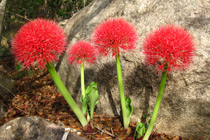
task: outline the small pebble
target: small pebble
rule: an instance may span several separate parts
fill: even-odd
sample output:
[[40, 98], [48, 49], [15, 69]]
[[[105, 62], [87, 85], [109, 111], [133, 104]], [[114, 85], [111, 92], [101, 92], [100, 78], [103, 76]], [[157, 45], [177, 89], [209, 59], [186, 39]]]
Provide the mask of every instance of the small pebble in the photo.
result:
[[65, 128], [65, 131], [71, 131], [71, 128]]
[[12, 126], [8, 126], [7, 128], [6, 126], [6, 130], [10, 129], [11, 127]]
[[77, 132], [77, 130], [76, 129], [72, 129], [71, 132]]

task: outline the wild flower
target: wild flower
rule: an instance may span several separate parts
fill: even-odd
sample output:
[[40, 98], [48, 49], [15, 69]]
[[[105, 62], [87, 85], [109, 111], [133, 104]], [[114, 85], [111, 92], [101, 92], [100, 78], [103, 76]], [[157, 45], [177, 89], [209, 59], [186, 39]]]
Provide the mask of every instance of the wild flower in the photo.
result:
[[169, 72], [173, 69], [186, 70], [188, 67], [191, 62], [192, 64], [192, 59], [194, 55], [195, 47], [194, 49], [194, 44], [192, 38], [188, 32], [184, 29], [181, 27], [174, 26], [170, 25], [166, 26], [163, 26], [159, 28], [152, 33], [147, 36], [143, 45], [143, 52], [145, 55], [145, 61], [148, 65], [153, 66], [155, 67], [157, 71], [161, 73], [162, 73], [166, 68], [168, 73]]
[[127, 21], [121, 18], [111, 18], [103, 22], [97, 26], [93, 33], [92, 37], [92, 41], [99, 50], [99, 53], [106, 55], [110, 52], [112, 52], [112, 56], [119, 55], [120, 51], [125, 51], [135, 49], [136, 44], [137, 42], [138, 36], [134, 26]]
[[120, 52], [131, 50], [135, 48], [138, 38], [137, 32], [132, 24], [121, 18], [111, 18], [103, 22], [97, 26], [93, 33], [92, 37], [92, 41], [95, 46], [99, 49], [99, 54], [106, 55], [110, 52], [111, 52], [113, 57], [114, 55], [116, 59], [116, 63], [118, 78], [119, 87], [121, 102], [122, 112], [124, 128], [126, 129], [129, 125], [130, 121], [130, 117], [133, 111], [133, 107], [131, 106], [131, 102], [132, 102], [130, 98], [126, 98], [124, 94], [124, 89], [123, 85], [121, 68], [120, 59]]
[[[91, 94], [95, 94], [90, 96], [94, 98], [89, 99], [86, 95], [85, 87], [84, 72], [84, 64], [85, 62], [94, 63], [96, 62], [96, 59], [97, 49], [90, 44], [89, 42], [85, 41], [79, 41], [77, 42], [71, 46], [68, 52], [68, 60], [71, 66], [74, 63], [81, 64], [81, 92], [82, 94], [80, 99], [82, 106], [82, 111], [83, 115], [89, 115], [87, 111], [88, 109], [88, 105], [91, 112], [91, 119], [93, 116], [93, 112], [94, 108], [97, 103], [99, 96], [97, 90], [97, 83], [93, 82], [89, 87], [90, 90], [95, 89], [93, 90], [97, 92], [92, 93], [91, 91]], [[87, 118], [89, 118], [88, 116]], [[93, 97], [94, 96], [96, 97]]]
[[143, 139], [144, 140], [148, 140], [153, 128], [154, 124], [156, 120], [161, 101], [163, 94], [167, 77], [167, 73], [174, 69], [184, 70], [188, 68], [190, 63], [191, 63], [195, 52], [195, 49], [192, 37], [190, 35], [186, 30], [181, 27], [179, 27], [172, 25], [166, 25], [168, 26], [163, 26], [159, 28], [152, 33], [148, 35], [148, 36], [145, 40], [143, 47], [143, 49], [145, 56], [145, 60], [148, 65], [156, 67], [156, 70], [160, 73], [162, 73], [162, 78], [158, 94], [153, 113], [149, 126], [147, 130]]
[[62, 29], [54, 22], [49, 20], [41, 19], [36, 19], [29, 22], [22, 26], [15, 36], [12, 41], [12, 51], [15, 56], [16, 61], [21, 62], [24, 67], [28, 69], [30, 67], [37, 66], [37, 64], [40, 69], [42, 69], [46, 67], [52, 78], [54, 82], [65, 99], [75, 114], [77, 116], [83, 127], [87, 125], [88, 123], [87, 119], [85, 117], [80, 109], [65, 86], [57, 73], [52, 63], [53, 61], [57, 61], [58, 60], [58, 56], [65, 50], [65, 47], [67, 43], [66, 41], [66, 37]]
[[65, 51], [65, 47], [67, 43], [66, 41], [66, 37], [62, 29], [54, 22], [49, 20], [41, 19], [35, 19], [23, 25], [18, 32], [17, 32], [12, 41], [12, 51], [14, 55], [16, 60], [22, 64], [25, 68], [29, 68], [31, 66], [38, 65], [39, 68], [43, 68], [45, 67], [47, 63], [51, 63], [58, 60], [58, 56]]
[[71, 46], [68, 52], [68, 60], [71, 65], [74, 63], [81, 64], [81, 63], [86, 61], [93, 64], [94, 63], [96, 62], [96, 58], [97, 52], [96, 48], [92, 46], [89, 42], [85, 41], [80, 41], [76, 43]]

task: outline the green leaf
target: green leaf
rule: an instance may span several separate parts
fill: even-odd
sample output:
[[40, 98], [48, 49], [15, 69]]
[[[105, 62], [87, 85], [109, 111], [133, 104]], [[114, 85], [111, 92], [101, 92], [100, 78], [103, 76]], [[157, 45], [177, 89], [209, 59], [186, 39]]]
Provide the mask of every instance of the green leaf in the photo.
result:
[[133, 109], [132, 104], [131, 106], [132, 101], [130, 97], [129, 98], [125, 97], [126, 111], [127, 119], [128, 117], [127, 121], [128, 125], [130, 122], [130, 118], [133, 111]]
[[[137, 138], [139, 138], [144, 135], [145, 131], [145, 125], [143, 123], [139, 122], [137, 122], [136, 131], [135, 129], [134, 139], [136, 135], [136, 139]], [[137, 137], [136, 134], [136, 132], [137, 133]]]
[[130, 121], [130, 117], [133, 111], [133, 109], [132, 104], [131, 106], [132, 101], [130, 97], [128, 99], [126, 96], [126, 107], [127, 113], [126, 113]]
[[15, 69], [18, 71], [20, 71], [22, 67], [21, 63], [18, 62], [15, 66]]
[[86, 115], [88, 116], [86, 117], [88, 122], [90, 121], [90, 116], [88, 112], [87, 113]]
[[84, 116], [87, 112], [87, 97], [83, 97], [83, 94], [80, 99], [80, 101], [82, 105], [82, 112]]
[[93, 118], [93, 114], [95, 107], [98, 103], [99, 97], [97, 86], [97, 83], [93, 82], [91, 82], [91, 83], [86, 90], [87, 104], [88, 108], [89, 106], [90, 114], [91, 118]]

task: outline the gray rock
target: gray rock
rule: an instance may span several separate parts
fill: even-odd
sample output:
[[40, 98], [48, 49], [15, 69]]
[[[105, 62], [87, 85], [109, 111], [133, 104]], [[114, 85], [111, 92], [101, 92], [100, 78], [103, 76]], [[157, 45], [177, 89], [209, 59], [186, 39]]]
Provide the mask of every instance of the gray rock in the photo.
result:
[[6, 74], [6, 70], [3, 68], [4, 67], [0, 65], [0, 118], [2, 118], [4, 116], [6, 105], [5, 105], [8, 100], [12, 98], [10, 97], [14, 97], [13, 91], [14, 89], [14, 80], [13, 80], [7, 76], [9, 75]]
[[8, 77], [8, 74], [7, 76], [6, 71], [3, 67], [3, 66], [0, 65], [0, 96], [2, 96], [2, 98], [6, 99], [10, 97], [10, 96], [14, 96], [12, 94], [14, 93], [12, 93], [14, 86], [14, 80]]
[[[125, 92], [126, 96], [132, 97], [134, 110], [131, 121], [140, 121], [144, 122], [147, 120], [142, 116], [153, 111], [154, 106], [156, 99], [161, 78], [161, 76], [156, 74], [153, 70], [144, 65], [144, 56], [141, 51], [143, 41], [146, 35], [161, 25], [172, 24], [179, 25], [187, 29], [193, 36], [197, 50], [194, 62], [186, 72], [177, 71], [168, 76], [167, 82], [155, 127], [153, 130], [159, 132], [163, 132], [169, 135], [177, 135], [188, 138], [201, 139], [207, 134], [210, 128], [210, 40], [210, 0], [180, 0], [176, 1], [172, 0], [96, 0], [88, 6], [76, 14], [63, 25], [69, 40], [70, 45], [79, 40], [90, 40], [93, 30], [100, 22], [105, 20], [110, 17], [121, 17], [131, 22], [136, 28], [140, 37], [137, 47], [134, 51], [127, 53], [121, 54], [121, 63], [123, 67], [123, 77]], [[100, 95], [100, 100], [96, 112], [110, 114], [120, 114], [120, 98], [118, 88], [115, 59], [111, 56], [99, 58], [95, 65], [85, 65], [85, 78], [86, 88], [91, 81], [97, 81]], [[75, 65], [69, 66], [67, 60], [67, 55], [65, 54], [61, 62], [58, 66], [58, 71], [62, 79], [73, 96], [79, 102], [80, 94], [80, 65]]]
[[[61, 140], [65, 132], [65, 128], [61, 126], [59, 126], [53, 123], [49, 122], [44, 119], [39, 117], [34, 116], [32, 117], [20, 117], [10, 121], [0, 127], [0, 140]], [[85, 138], [78, 136], [70, 132], [66, 140], [86, 140]]]

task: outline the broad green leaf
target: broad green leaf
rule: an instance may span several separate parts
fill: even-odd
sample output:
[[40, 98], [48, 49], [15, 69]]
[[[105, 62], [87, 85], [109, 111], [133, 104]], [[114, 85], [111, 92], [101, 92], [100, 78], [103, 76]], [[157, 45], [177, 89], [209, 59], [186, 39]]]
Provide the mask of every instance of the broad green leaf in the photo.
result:
[[133, 111], [133, 109], [132, 104], [131, 106], [132, 101], [130, 97], [128, 99], [127, 97], [125, 98], [126, 102], [126, 113], [128, 118], [127, 122], [128, 120], [128, 124], [130, 122], [130, 118]]
[[136, 135], [136, 138], [139, 138], [144, 135], [145, 131], [145, 125], [143, 123], [139, 122], [137, 122], [136, 131], [135, 129], [134, 140]]
[[93, 82], [91, 82], [91, 83], [86, 90], [87, 104], [88, 108], [89, 106], [90, 114], [91, 118], [93, 118], [93, 113], [96, 105], [97, 105], [99, 98], [98, 90], [97, 87], [97, 83]]
[[127, 116], [130, 117], [133, 111], [133, 108], [131, 104], [132, 102], [131, 98], [129, 97], [130, 98], [126, 98], [126, 106], [127, 112]]

